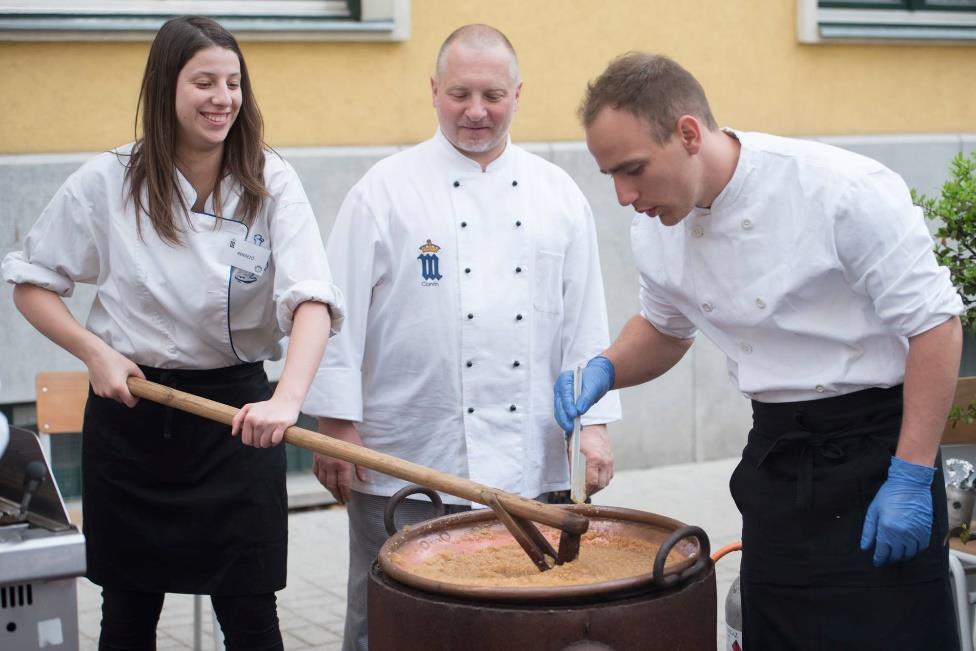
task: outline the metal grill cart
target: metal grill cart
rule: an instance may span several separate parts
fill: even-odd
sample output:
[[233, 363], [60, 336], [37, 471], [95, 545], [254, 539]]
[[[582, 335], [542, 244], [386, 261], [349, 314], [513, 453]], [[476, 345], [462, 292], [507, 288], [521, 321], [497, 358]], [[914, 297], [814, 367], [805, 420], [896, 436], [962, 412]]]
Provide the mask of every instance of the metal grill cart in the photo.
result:
[[59, 489], [54, 481], [37, 436], [27, 430], [11, 427], [8, 447], [0, 459], [0, 649], [22, 650], [43, 649], [77, 649], [79, 644], [76, 577], [83, 575], [86, 569], [84, 536], [69, 520]]

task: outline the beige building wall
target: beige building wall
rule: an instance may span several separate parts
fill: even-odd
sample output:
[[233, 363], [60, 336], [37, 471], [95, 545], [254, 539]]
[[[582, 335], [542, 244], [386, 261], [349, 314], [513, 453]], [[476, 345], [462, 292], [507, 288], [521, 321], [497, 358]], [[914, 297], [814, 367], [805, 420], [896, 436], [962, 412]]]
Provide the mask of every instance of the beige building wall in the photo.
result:
[[[596, 216], [611, 332], [615, 334], [637, 309], [637, 277], [629, 248], [630, 209], [618, 206], [611, 186], [586, 151], [574, 113], [585, 86], [616, 55], [629, 50], [657, 51], [677, 58], [702, 80], [721, 125], [819, 138], [880, 160], [928, 195], [938, 191], [952, 155], [976, 151], [976, 45], [800, 45], [796, 38], [796, 0], [478, 0], [411, 0], [410, 37], [404, 42], [242, 42], [267, 127], [267, 141], [297, 167], [325, 237], [346, 192], [374, 162], [400, 148], [428, 138], [436, 127], [427, 83], [440, 42], [459, 24], [486, 21], [507, 33], [520, 53], [525, 84], [513, 138], [566, 170], [586, 194]], [[0, 43], [0, 255], [16, 249], [59, 184], [89, 156], [133, 139], [136, 99], [149, 42], [4, 42]], [[750, 423], [749, 404], [729, 382], [724, 356], [703, 336], [675, 369], [651, 384], [622, 391], [625, 419], [611, 427], [618, 468], [642, 467], [738, 455]], [[0, 408], [12, 406], [13, 423], [31, 423], [36, 371], [80, 369], [82, 364], [41, 336], [13, 310], [10, 286], [0, 283]], [[85, 285], [67, 303], [83, 322], [95, 293]], [[976, 349], [973, 345], [967, 368], [976, 374]], [[274, 378], [280, 365], [267, 365]]]
[[[614, 0], [604, 3], [587, 0], [411, 0], [411, 38], [395, 43], [307, 42], [244, 42], [243, 46], [267, 126], [267, 140], [274, 147], [402, 144], [423, 141], [435, 129], [427, 82], [438, 45], [453, 28], [469, 22], [485, 22], [503, 29], [520, 53], [525, 88], [513, 136], [522, 141], [570, 141], [582, 138], [574, 113], [586, 81], [598, 74], [612, 57], [627, 50], [649, 50], [672, 55], [698, 76], [707, 90], [720, 124], [787, 134], [876, 134], [973, 132], [974, 126], [976, 46], [964, 45], [800, 45], [796, 37], [796, 3], [788, 0]], [[136, 98], [149, 42], [0, 42], [0, 154], [100, 151], [133, 139]]]

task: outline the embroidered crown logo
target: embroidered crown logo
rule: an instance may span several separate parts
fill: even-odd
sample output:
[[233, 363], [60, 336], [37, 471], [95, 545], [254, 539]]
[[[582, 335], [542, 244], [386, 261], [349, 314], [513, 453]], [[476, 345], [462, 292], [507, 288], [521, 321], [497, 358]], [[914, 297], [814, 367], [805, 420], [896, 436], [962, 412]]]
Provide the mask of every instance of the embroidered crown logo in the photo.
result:
[[424, 286], [433, 285], [437, 285], [442, 276], [439, 272], [439, 259], [436, 254], [442, 248], [435, 244], [428, 238], [425, 244], [418, 247], [421, 252], [417, 259], [421, 261], [421, 273]]

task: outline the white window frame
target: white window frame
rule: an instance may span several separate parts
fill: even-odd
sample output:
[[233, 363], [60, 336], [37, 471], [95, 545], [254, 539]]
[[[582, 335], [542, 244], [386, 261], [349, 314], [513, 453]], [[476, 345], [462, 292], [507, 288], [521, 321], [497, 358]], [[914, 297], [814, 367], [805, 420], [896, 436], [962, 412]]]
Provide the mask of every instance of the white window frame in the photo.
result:
[[976, 44], [976, 11], [913, 11], [882, 7], [876, 8], [821, 8], [817, 0], [797, 0], [797, 37], [799, 42], [809, 44], [846, 42], [869, 43], [888, 43], [893, 42], [927, 44], [942, 43], [959, 45], [966, 44]]
[[34, 41], [151, 40], [164, 21], [173, 16], [190, 14], [209, 16], [220, 22], [240, 40], [303, 40], [404, 41], [410, 37], [410, 0], [359, 0], [361, 17], [352, 17], [347, 0], [0, 0], [0, 40]]

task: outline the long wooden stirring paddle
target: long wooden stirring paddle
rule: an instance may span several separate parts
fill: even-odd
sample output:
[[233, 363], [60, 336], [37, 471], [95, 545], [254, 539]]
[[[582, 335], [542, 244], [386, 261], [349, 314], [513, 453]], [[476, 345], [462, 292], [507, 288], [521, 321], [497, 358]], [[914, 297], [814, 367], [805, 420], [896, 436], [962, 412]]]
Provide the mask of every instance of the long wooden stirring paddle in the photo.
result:
[[[559, 549], [555, 554], [556, 563], [572, 561], [578, 556], [580, 537], [588, 529], [589, 520], [585, 517], [561, 508], [545, 504], [418, 464], [339, 440], [296, 426], [291, 426], [283, 433], [285, 442], [305, 449], [352, 463], [492, 508], [539, 569], [544, 571], [550, 567], [544, 557], [553, 555], [553, 548], [531, 522], [537, 522], [559, 529], [561, 533]], [[136, 377], [129, 377], [127, 383], [132, 395], [218, 422], [229, 425], [239, 410], [231, 406]]]

